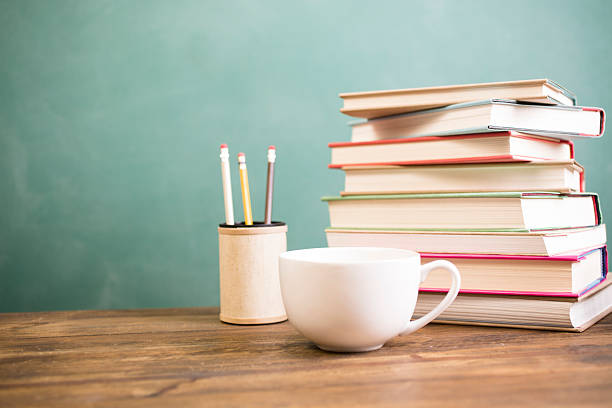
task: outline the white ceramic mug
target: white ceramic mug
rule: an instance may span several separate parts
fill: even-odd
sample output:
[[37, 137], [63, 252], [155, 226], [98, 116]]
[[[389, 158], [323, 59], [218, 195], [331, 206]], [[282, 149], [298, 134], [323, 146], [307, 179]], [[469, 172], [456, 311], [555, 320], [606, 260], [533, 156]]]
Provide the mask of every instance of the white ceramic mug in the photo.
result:
[[[356, 352], [376, 350], [395, 335], [414, 332], [433, 320], [451, 304], [459, 291], [461, 277], [456, 267], [448, 261], [438, 260], [421, 266], [419, 254], [412, 251], [388, 248], [335, 247], [307, 249], [285, 252], [280, 255], [280, 279], [282, 296], [288, 318], [294, 327], [323, 350], [341, 352]], [[425, 280], [428, 272], [437, 268], [444, 268], [450, 272], [453, 279], [451, 288], [441, 303], [421, 318], [411, 321], [417, 298], [420, 283]]]

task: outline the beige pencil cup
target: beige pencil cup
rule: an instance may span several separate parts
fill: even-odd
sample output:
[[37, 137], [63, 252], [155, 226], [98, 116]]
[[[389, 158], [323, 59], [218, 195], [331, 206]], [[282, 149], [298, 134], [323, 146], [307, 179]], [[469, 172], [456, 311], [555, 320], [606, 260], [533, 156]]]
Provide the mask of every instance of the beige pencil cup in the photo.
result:
[[256, 223], [249, 227], [243, 224], [231, 225], [221, 224], [218, 229], [219, 235], [220, 297], [220, 321], [236, 324], [260, 324], [280, 322], [287, 319], [281, 295], [279, 277], [279, 255], [286, 251], [286, 237], [287, 227], [285, 223], [277, 222], [270, 224]]

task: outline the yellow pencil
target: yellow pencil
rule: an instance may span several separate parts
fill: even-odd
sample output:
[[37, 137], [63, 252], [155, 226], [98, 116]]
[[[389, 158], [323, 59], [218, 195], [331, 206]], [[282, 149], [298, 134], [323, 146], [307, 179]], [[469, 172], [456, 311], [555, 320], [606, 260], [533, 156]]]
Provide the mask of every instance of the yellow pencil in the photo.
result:
[[238, 155], [239, 169], [241, 184], [242, 195], [244, 212], [245, 221], [245, 225], [253, 225], [251, 205], [249, 188], [245, 154], [240, 152]]

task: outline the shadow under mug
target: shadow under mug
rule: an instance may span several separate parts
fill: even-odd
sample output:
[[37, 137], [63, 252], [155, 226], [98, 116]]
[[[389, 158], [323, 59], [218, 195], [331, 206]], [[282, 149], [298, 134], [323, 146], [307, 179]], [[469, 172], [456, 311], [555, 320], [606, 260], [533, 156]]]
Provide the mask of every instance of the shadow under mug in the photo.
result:
[[[451, 262], [440, 260], [421, 266], [419, 254], [412, 251], [388, 248], [348, 247], [319, 248], [291, 251], [281, 254], [279, 259], [281, 292], [289, 321], [300, 332], [323, 350], [339, 352], [356, 352], [376, 350], [394, 336], [414, 332], [432, 321], [453, 302], [459, 291], [461, 279], [459, 271]], [[418, 295], [420, 283], [424, 281], [430, 271], [437, 268], [446, 269], [452, 276], [451, 288], [441, 303], [421, 318], [411, 321]]]

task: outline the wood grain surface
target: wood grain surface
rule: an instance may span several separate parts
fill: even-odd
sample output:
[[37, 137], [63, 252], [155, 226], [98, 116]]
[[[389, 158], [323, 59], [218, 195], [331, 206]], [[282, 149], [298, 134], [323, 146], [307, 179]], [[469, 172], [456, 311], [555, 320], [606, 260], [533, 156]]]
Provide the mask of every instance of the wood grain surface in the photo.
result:
[[287, 323], [255, 326], [237, 326], [219, 322], [217, 308], [178, 309], [50, 312], [14, 314], [0, 314], [0, 407], [78, 407], [99, 406], [128, 407], [246, 407], [314, 406], [329, 407], [391, 406], [427, 407], [432, 406], [610, 406], [612, 399], [612, 315], [581, 334], [432, 324], [410, 335], [394, 338], [378, 351], [359, 354], [337, 354], [320, 351]]

